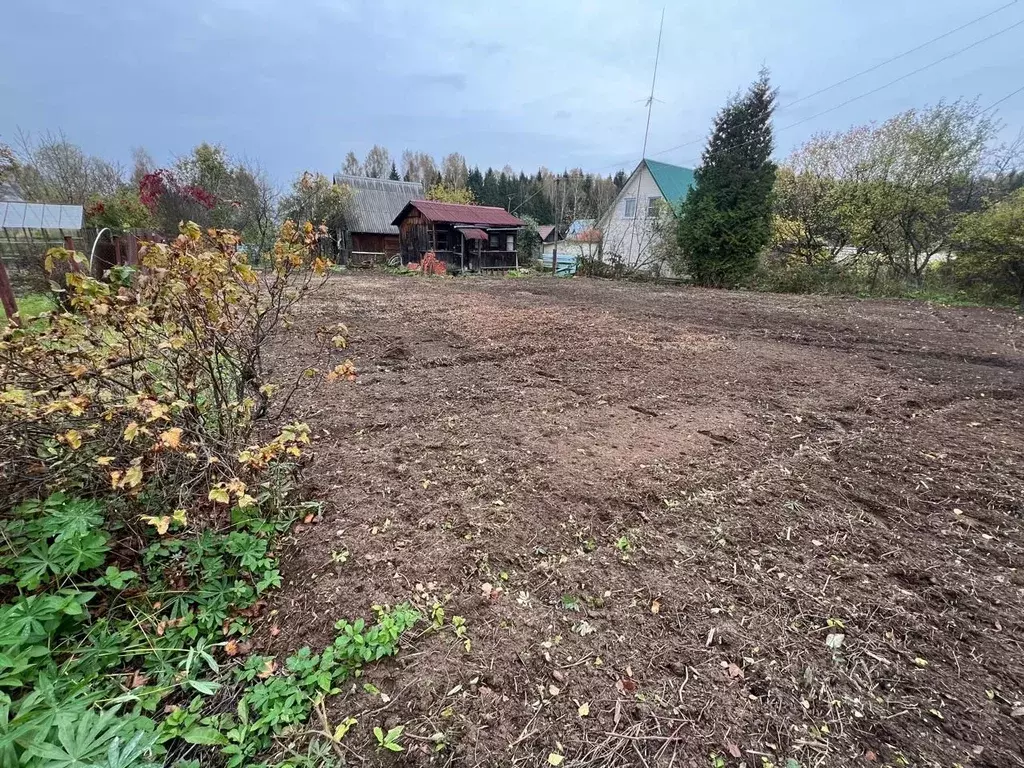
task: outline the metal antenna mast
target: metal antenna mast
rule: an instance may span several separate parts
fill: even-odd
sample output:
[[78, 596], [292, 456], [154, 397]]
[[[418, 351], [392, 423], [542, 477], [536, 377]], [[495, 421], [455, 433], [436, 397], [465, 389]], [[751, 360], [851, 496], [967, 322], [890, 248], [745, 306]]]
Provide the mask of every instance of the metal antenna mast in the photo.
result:
[[648, 112], [645, 130], [642, 155], [642, 159], [646, 158], [646, 149], [647, 145], [653, 105], [658, 66], [660, 57], [660, 48], [662, 37], [665, 9], [663, 6], [659, 28], [658, 40], [656, 50], [656, 55], [650, 95], [647, 101]]
[[[641, 163], [645, 161], [653, 104], [655, 100], [654, 96], [660, 53], [665, 11], [665, 7], [663, 6], [660, 23], [655, 62], [650, 95], [646, 102], [648, 111], [643, 144]], [[633, 252], [636, 245], [637, 225], [637, 220], [640, 214], [639, 178], [637, 184], [637, 190], [635, 198], [634, 215], [630, 231], [630, 245], [628, 259], [639, 262], [638, 253], [635, 258]]]

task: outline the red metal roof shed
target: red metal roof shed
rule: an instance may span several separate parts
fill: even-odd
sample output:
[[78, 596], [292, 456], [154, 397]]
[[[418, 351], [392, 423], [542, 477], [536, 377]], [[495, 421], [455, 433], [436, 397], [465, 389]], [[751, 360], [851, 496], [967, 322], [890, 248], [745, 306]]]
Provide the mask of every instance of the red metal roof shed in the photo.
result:
[[456, 204], [422, 200], [412, 200], [405, 206], [392, 223], [397, 226], [411, 209], [416, 209], [427, 218], [437, 223], [462, 224], [489, 227], [517, 227], [524, 226], [525, 222], [502, 209], [497, 207]]

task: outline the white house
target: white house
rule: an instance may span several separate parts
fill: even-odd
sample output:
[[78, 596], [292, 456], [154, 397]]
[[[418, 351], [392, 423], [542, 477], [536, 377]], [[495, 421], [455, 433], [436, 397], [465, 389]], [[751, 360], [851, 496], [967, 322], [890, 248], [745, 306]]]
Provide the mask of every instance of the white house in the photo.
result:
[[610, 207], [598, 221], [598, 228], [601, 233], [601, 253], [603, 262], [619, 264], [627, 268], [648, 270], [659, 267], [657, 246], [661, 238], [657, 221], [667, 205], [676, 210], [694, 184], [694, 170], [644, 158], [637, 166]]

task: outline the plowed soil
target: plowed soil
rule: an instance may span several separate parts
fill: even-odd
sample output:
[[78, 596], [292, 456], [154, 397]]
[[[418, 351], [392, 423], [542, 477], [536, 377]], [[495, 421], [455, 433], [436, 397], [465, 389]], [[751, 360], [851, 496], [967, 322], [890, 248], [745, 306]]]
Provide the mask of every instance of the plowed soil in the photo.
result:
[[[330, 643], [337, 618], [371, 615], [369, 606], [413, 602], [425, 615], [398, 657], [370, 667], [349, 694], [330, 701], [330, 717], [360, 720], [344, 743], [354, 765], [538, 766], [563, 755], [563, 766], [1023, 766], [1024, 750], [1024, 321], [1011, 311], [893, 302], [677, 289], [592, 280], [399, 278], [366, 274], [336, 277], [301, 306], [298, 321], [271, 349], [274, 368], [284, 378], [313, 363], [313, 333], [323, 323], [347, 323], [357, 382], [307, 386], [291, 404], [313, 430], [315, 456], [306, 473], [326, 505], [322, 519], [299, 527], [288, 545], [275, 622], [282, 632], [263, 641], [277, 652]], [[402, 754], [375, 751], [372, 727], [405, 725]], [[427, 630], [435, 604], [444, 611], [441, 630]], [[464, 638], [451, 620], [465, 619]]]

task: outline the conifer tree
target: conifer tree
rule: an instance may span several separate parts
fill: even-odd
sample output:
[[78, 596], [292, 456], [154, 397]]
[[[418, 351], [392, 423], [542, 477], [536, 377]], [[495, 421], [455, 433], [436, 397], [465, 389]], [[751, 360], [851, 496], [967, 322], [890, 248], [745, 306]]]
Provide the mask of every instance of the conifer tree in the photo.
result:
[[699, 284], [710, 286], [731, 286], [739, 283], [756, 269], [760, 252], [768, 244], [771, 233], [772, 193], [776, 169], [771, 157], [773, 146], [771, 119], [775, 107], [776, 91], [771, 88], [767, 70], [762, 70], [759, 77], [742, 96], [733, 99], [718, 113], [713, 132], [703, 153], [701, 166], [695, 171], [695, 185], [682, 206], [677, 232], [683, 264], [678, 265]]

